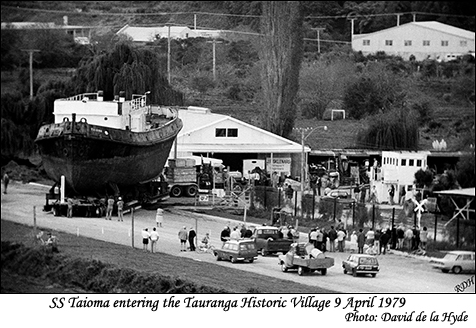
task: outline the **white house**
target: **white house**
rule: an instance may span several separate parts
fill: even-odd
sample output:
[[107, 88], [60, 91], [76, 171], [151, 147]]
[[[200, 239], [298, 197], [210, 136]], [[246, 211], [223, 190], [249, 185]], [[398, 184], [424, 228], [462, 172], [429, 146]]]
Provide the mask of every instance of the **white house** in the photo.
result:
[[[145, 27], [128, 26], [127, 24], [117, 32], [116, 31], [116, 35], [125, 35], [129, 37], [136, 42], [151, 42], [157, 39], [162, 38], [168, 38], [169, 32], [169, 26]], [[184, 39], [198, 36], [195, 32], [186, 26], [170, 26], [170, 39]]]
[[352, 37], [352, 49], [355, 51], [362, 51], [363, 55], [374, 54], [377, 52], [382, 51], [388, 54], [400, 56], [405, 59], [409, 59], [413, 55], [416, 60], [420, 61], [428, 58], [444, 60], [452, 55], [458, 56], [468, 54], [474, 55], [475, 51], [475, 33], [470, 31], [434, 21], [428, 21], [426, 22], [412, 22], [375, 32], [366, 34], [354, 34]]
[[[179, 110], [179, 116], [183, 122], [183, 127], [177, 137], [177, 157], [195, 155], [222, 159], [224, 165], [234, 171], [242, 171], [244, 159], [262, 159], [268, 162], [267, 172], [275, 172], [296, 177], [301, 175], [301, 163], [302, 145], [247, 123], [226, 115], [212, 113], [209, 108], [191, 107]], [[307, 145], [304, 149], [306, 156], [311, 151]], [[176, 156], [173, 146], [170, 157]]]

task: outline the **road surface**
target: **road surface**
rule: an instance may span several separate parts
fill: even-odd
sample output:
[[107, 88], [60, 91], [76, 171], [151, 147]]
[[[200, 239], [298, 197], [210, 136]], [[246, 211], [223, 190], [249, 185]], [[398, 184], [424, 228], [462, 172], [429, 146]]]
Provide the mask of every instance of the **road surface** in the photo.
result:
[[[185, 226], [189, 230], [191, 226], [197, 229], [199, 241], [206, 232], [210, 233], [212, 246], [220, 247], [219, 234], [226, 224], [231, 227], [242, 222], [172, 208], [164, 211], [164, 223], [162, 228], [158, 228], [160, 239], [158, 243], [158, 251], [182, 257], [187, 257], [198, 261], [213, 262], [219, 265], [284, 279], [346, 293], [455, 293], [455, 286], [470, 278], [475, 274], [446, 274], [431, 268], [427, 260], [392, 254], [378, 256], [381, 272], [374, 278], [367, 276], [354, 277], [349, 274], [344, 274], [340, 263], [350, 254], [346, 253], [326, 253], [335, 259], [335, 265], [329, 269], [325, 277], [317, 273], [300, 276], [295, 272], [281, 272], [276, 254], [264, 257], [260, 255], [254, 263], [232, 263], [224, 261], [217, 262], [211, 253], [180, 252], [180, 244], [177, 232]], [[146, 227], [150, 229], [155, 226], [155, 212], [142, 209], [134, 211], [133, 226], [131, 213], [124, 215], [124, 222], [118, 222], [115, 216], [111, 222], [101, 218], [76, 218], [56, 217], [42, 210], [45, 202], [45, 195], [49, 187], [15, 182], [10, 183], [8, 195], [2, 195], [1, 204], [2, 219], [29, 225], [33, 225], [36, 216], [36, 225], [40, 228], [52, 229], [115, 243], [142, 248], [141, 230]], [[465, 290], [466, 293], [474, 293], [475, 289], [473, 285]], [[308, 238], [302, 234], [303, 241]]]

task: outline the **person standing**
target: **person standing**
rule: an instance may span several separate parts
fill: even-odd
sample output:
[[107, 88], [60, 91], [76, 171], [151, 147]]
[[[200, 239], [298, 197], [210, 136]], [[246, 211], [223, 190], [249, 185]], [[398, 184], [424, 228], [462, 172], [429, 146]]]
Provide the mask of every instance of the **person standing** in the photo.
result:
[[142, 231], [141, 235], [142, 235], [143, 246], [143, 250], [147, 252], [148, 250], [148, 246], [150, 237], [150, 233], [148, 232], [148, 228], [144, 228]]
[[234, 228], [230, 235], [230, 240], [240, 240], [241, 238], [241, 234], [237, 227], [234, 227]]
[[353, 231], [350, 237], [350, 241], [348, 249], [352, 252], [353, 252], [357, 251], [358, 247], [358, 237], [356, 233], [356, 231]]
[[405, 233], [403, 225], [400, 225], [397, 229], [397, 238], [398, 240], [397, 249], [402, 250], [403, 250], [404, 244]]
[[389, 203], [390, 205], [394, 205], [394, 200], [395, 188], [393, 184], [392, 184], [389, 189], [388, 191], [389, 193]]
[[107, 201], [106, 218], [106, 220], [112, 220], [112, 214], [114, 206], [114, 198], [111, 196], [110, 196]]
[[156, 216], [156, 223], [157, 227], [162, 227], [163, 219], [163, 209], [159, 207], [158, 209], [157, 207]]
[[317, 238], [318, 234], [317, 232], [317, 228], [312, 228], [310, 232], [309, 233], [308, 238], [310, 243], [316, 248], [317, 248]]
[[378, 251], [379, 255], [381, 253], [383, 253], [385, 256], [388, 245], [388, 243], [390, 239], [390, 230], [387, 229], [387, 230], [382, 231], [382, 233], [380, 237], [380, 250]]
[[159, 239], [159, 235], [157, 231], [156, 232], [156, 227], [153, 227], [153, 229], [151, 233], [150, 234], [151, 248], [151, 252], [154, 253], [154, 250], [157, 243]]
[[365, 243], [365, 236], [361, 227], [357, 236], [357, 242], [358, 252], [359, 254], [363, 254], [363, 251]]
[[121, 197], [118, 197], [117, 205], [118, 215], [118, 221], [124, 222], [123, 221], [123, 212], [124, 202]]
[[374, 186], [376, 185], [372, 186], [372, 189], [370, 195], [370, 202], [373, 204], [378, 203], [377, 194], [376, 186]]
[[330, 252], [335, 252], [335, 241], [337, 237], [337, 233], [333, 226], [331, 226], [330, 229], [329, 234], [328, 232], [330, 247]]
[[338, 248], [339, 252], [344, 252], [344, 244], [346, 236], [346, 234], [343, 229], [341, 229], [337, 232], [337, 236]]
[[183, 226], [183, 227], [180, 231], [179, 229], [178, 235], [181, 245], [181, 251], [186, 251], [187, 246], [186, 246], [188, 235], [187, 231], [185, 226]]
[[401, 186], [399, 201], [399, 205], [402, 205], [402, 207], [405, 201], [405, 199], [406, 193], [405, 186]]
[[375, 235], [375, 234], [372, 228], [370, 228], [370, 229], [366, 234], [366, 240], [369, 246], [373, 246], [374, 245]]
[[230, 230], [228, 226], [225, 226], [221, 233], [220, 238], [220, 239], [223, 243], [223, 244], [228, 240], [230, 239]]
[[410, 252], [412, 248], [413, 239], [414, 237], [413, 231], [409, 226], [405, 232], [404, 236], [406, 247], [408, 250]]
[[324, 236], [322, 232], [322, 229], [316, 229], [317, 231], [316, 244], [316, 248], [322, 251], [322, 248]]
[[68, 218], [72, 218], [73, 214], [72, 216], [73, 210], [73, 199], [69, 197], [67, 200], [67, 216]]
[[190, 251], [195, 251], [196, 249], [195, 243], [196, 233], [193, 227], [191, 227], [189, 232], [188, 235], [188, 239], [190, 247]]
[[426, 247], [428, 239], [428, 233], [427, 228], [428, 227], [424, 226], [422, 231], [420, 232], [420, 236], [421, 248], [424, 250], [426, 250]]
[[9, 180], [9, 176], [6, 171], [5, 174], [3, 176], [2, 181], [3, 179], [4, 190], [3, 194], [7, 194], [7, 190], [9, 182], [10, 178]]

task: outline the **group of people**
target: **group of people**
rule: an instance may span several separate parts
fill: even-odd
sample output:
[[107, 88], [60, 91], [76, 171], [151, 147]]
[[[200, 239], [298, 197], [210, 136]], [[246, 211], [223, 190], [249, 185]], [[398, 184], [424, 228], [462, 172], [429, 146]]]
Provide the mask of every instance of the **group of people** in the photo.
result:
[[106, 214], [106, 220], [112, 220], [112, 215], [115, 203], [117, 206], [117, 211], [118, 221], [123, 221], [123, 216], [124, 202], [121, 197], [118, 197], [117, 202], [118, 203], [115, 202], [114, 197], [110, 196], [107, 201]]
[[228, 240], [238, 240], [242, 238], [251, 238], [253, 233], [249, 226], [244, 225], [246, 224], [241, 224], [241, 226], [235, 226], [232, 231], [229, 226], [225, 226], [220, 235], [220, 240], [224, 243]]
[[311, 229], [308, 234], [308, 238], [309, 242], [313, 244], [315, 248], [316, 248], [323, 252], [329, 251], [330, 252], [336, 252], [336, 245], [339, 252], [344, 252], [345, 246], [345, 240], [347, 236], [347, 232], [345, 231], [343, 223], [339, 220], [336, 227], [332, 226], [328, 229], [323, 228], [319, 229], [318, 227]]
[[150, 250], [153, 254], [156, 247], [157, 243], [159, 239], [159, 235], [157, 230], [156, 227], [153, 227], [151, 232], [150, 230], [150, 233], [148, 228], [144, 228], [142, 231], [142, 236], [143, 250], [147, 252], [148, 248], [149, 240], [151, 245]]
[[396, 229], [397, 238], [398, 242], [395, 248], [401, 250], [413, 251], [421, 249], [421, 250], [425, 251], [427, 246], [428, 238], [428, 230], [425, 225], [421, 231], [417, 225], [410, 227], [405, 228], [402, 224]]

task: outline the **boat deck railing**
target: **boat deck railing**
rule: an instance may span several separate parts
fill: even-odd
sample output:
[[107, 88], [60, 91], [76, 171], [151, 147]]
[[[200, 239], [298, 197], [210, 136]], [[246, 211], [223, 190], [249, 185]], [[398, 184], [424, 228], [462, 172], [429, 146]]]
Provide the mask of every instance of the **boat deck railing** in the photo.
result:
[[96, 93], [84, 93], [82, 94], [81, 94], [69, 97], [64, 99], [64, 100], [69, 101], [80, 101], [84, 99], [91, 100], [97, 100], [98, 96], [98, 94]]

